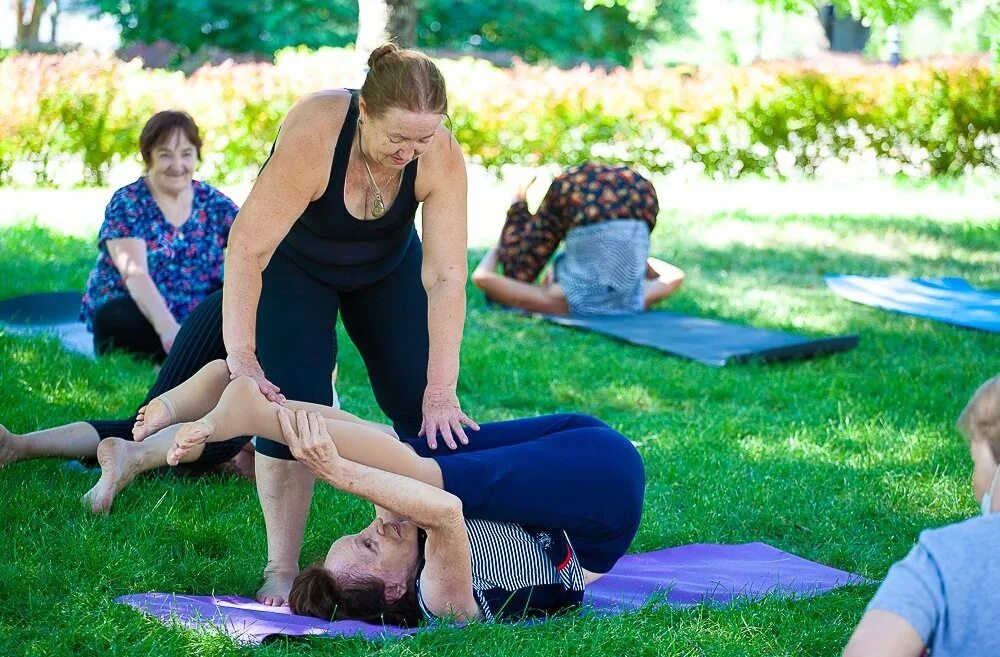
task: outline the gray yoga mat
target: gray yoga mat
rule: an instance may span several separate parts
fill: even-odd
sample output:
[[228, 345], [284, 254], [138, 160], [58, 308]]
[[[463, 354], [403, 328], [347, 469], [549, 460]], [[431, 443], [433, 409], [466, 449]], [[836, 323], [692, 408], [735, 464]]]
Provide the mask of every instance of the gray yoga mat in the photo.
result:
[[0, 330], [15, 335], [32, 336], [51, 335], [57, 338], [67, 350], [94, 358], [93, 337], [84, 324], [78, 320], [82, 295], [78, 292], [65, 291], [33, 294], [0, 300]]
[[708, 365], [720, 367], [735, 362], [759, 361], [772, 362], [804, 359], [852, 349], [857, 345], [859, 337], [855, 335], [814, 338], [772, 330], [743, 326], [715, 320], [693, 317], [662, 310], [657, 310], [635, 315], [621, 316], [568, 316], [536, 315], [558, 325], [599, 333], [632, 344], [652, 348]]

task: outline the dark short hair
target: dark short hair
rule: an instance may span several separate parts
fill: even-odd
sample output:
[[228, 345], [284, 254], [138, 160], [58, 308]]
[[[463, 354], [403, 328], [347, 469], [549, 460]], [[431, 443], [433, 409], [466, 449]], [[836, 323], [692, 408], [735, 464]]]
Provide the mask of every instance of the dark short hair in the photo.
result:
[[191, 116], [184, 111], [174, 110], [159, 111], [147, 121], [140, 135], [139, 142], [140, 152], [144, 162], [148, 168], [152, 158], [152, 151], [159, 145], [167, 141], [174, 133], [179, 132], [185, 136], [196, 148], [197, 157], [201, 160], [201, 150], [202, 142], [197, 125]]
[[423, 618], [417, 598], [414, 573], [405, 593], [397, 601], [389, 602], [385, 597], [385, 582], [374, 576], [362, 576], [339, 582], [331, 571], [321, 564], [314, 564], [304, 570], [295, 578], [289, 596], [289, 603], [292, 613], [314, 617], [329, 621], [347, 619], [412, 627], [417, 626]]

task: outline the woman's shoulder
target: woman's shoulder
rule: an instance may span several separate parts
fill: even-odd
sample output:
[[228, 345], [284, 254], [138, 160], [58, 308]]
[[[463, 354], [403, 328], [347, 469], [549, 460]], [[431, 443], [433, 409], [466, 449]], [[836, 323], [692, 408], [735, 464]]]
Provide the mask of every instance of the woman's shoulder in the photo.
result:
[[211, 184], [200, 180], [194, 179], [192, 183], [193, 190], [198, 199], [207, 202], [222, 202], [228, 204], [235, 204], [227, 194]]
[[150, 197], [150, 193], [142, 176], [135, 181], [117, 189], [112, 195], [106, 207], [107, 215], [134, 214], [141, 211]]
[[417, 182], [418, 198], [430, 191], [433, 187], [454, 182], [457, 177], [467, 177], [464, 154], [458, 142], [451, 131], [446, 126], [442, 124], [432, 140], [431, 145], [427, 150], [418, 160], [418, 173]]
[[352, 101], [352, 92], [347, 89], [330, 89], [312, 93], [300, 98], [289, 111], [282, 127], [289, 130], [295, 130], [302, 127], [315, 128], [318, 124], [339, 129], [343, 124]]

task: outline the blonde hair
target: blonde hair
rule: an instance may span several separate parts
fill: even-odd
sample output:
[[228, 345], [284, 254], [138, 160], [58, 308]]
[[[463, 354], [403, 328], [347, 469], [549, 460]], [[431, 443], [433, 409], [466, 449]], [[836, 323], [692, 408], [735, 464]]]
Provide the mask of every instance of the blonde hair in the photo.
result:
[[996, 375], [984, 383], [977, 389], [957, 420], [957, 428], [969, 441], [978, 440], [985, 440], [989, 445], [995, 459], [1000, 463], [1000, 375]]
[[433, 114], [448, 114], [447, 94], [444, 77], [429, 57], [417, 51], [401, 48], [392, 43], [386, 43], [373, 50], [368, 59], [369, 70], [361, 89], [361, 97], [365, 101], [366, 111], [374, 117], [379, 118], [390, 108], [398, 108], [418, 113]]

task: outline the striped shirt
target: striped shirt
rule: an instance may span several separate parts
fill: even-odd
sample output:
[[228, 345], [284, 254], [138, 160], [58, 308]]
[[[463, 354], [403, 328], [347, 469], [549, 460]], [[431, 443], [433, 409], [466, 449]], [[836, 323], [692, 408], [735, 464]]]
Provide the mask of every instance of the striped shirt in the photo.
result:
[[[585, 586], [583, 570], [565, 532], [532, 528], [513, 523], [503, 523], [474, 519], [466, 519], [471, 551], [473, 595], [486, 621], [516, 620], [546, 615], [577, 606], [581, 603]], [[426, 605], [420, 591], [418, 575], [417, 582], [418, 602], [427, 619], [435, 618]]]
[[641, 313], [644, 309], [644, 284], [650, 241], [648, 225], [645, 221], [620, 219], [576, 228], [569, 231], [565, 240], [565, 249], [554, 262], [555, 282], [562, 287], [572, 314], [579, 315], [623, 315]]

